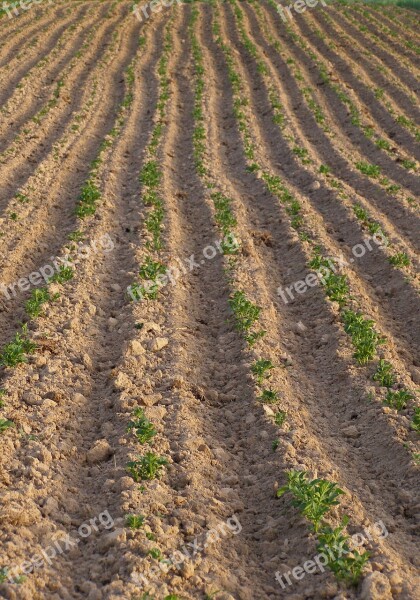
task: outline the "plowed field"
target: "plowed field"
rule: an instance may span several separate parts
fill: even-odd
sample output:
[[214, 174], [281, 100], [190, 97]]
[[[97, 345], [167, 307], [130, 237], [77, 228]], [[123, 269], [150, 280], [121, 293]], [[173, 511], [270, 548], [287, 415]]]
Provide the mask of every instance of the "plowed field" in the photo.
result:
[[250, 600], [287, 599], [383, 600], [420, 598], [418, 541], [419, 523], [420, 410], [416, 394], [420, 385], [419, 242], [419, 18], [415, 9], [337, 2], [280, 13], [275, 0], [240, 0], [133, 4], [127, 1], [35, 1], [27, 7], [4, 8], [0, 23], [0, 598], [14, 599]]

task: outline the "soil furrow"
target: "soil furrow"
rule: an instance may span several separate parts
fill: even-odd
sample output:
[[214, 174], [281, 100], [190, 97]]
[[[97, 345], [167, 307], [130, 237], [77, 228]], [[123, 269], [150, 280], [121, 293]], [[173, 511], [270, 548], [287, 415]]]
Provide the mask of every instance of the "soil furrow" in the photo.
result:
[[[105, 201], [96, 218], [88, 227], [89, 243], [104, 237], [112, 240], [113, 246], [102, 252], [93, 252], [78, 265], [74, 284], [64, 291], [64, 300], [51, 306], [39, 325], [41, 331], [46, 325], [62, 348], [49, 362], [49, 374], [59, 367], [61, 376], [50, 379], [46, 373], [43, 378], [56, 402], [48, 402], [62, 423], [61, 435], [51, 427], [49, 436], [40, 437], [57, 459], [51, 479], [39, 500], [41, 507], [50, 496], [49, 504], [54, 510], [40, 509], [45, 518], [43, 536], [35, 536], [31, 543], [42, 543], [57, 534], [71, 531], [107, 509], [115, 521], [119, 516], [120, 490], [118, 485], [110, 486], [111, 478], [120, 477], [124, 466], [124, 448], [119, 449], [119, 438], [124, 432], [118, 424], [119, 401], [116, 397], [114, 370], [122, 357], [127, 341], [135, 330], [130, 308], [123, 291], [131, 279], [130, 273], [136, 266], [132, 249], [136, 240], [135, 225], [138, 185], [137, 176], [141, 153], [151, 127], [150, 112], [156, 101], [156, 84], [151, 82], [162, 39], [162, 25], [158, 25], [150, 39], [150, 49], [142, 54], [132, 111], [122, 135], [113, 151], [110, 161], [103, 169], [105, 178], [103, 193]], [[52, 566], [35, 575], [32, 590], [36, 597], [53, 598], [56, 591], [63, 598], [85, 598], [99, 588], [106, 588], [114, 578], [118, 588], [119, 567], [115, 554], [99, 543], [98, 537], [93, 535], [55, 560]], [[119, 455], [118, 463], [113, 458], [101, 468], [86, 462], [86, 454], [95, 441], [107, 437]], [[57, 391], [67, 378], [77, 382], [78, 393], [65, 398], [65, 405], [58, 406]], [[123, 318], [117, 331], [111, 324], [114, 317]], [[35, 383], [32, 394], [46, 394]], [[119, 291], [108, 294], [112, 286], [118, 286]], [[36, 366], [42, 370], [42, 360], [36, 359]], [[150, 83], [145, 94], [143, 85], [146, 81]], [[68, 360], [69, 356], [75, 359], [72, 367]], [[41, 424], [34, 421], [34, 431]], [[57, 572], [60, 581], [57, 586]]]
[[331, 10], [332, 13], [337, 12], [342, 21], [347, 23], [352, 36], [354, 36], [358, 43], [369, 49], [371, 51], [382, 60], [384, 64], [394, 71], [398, 73], [400, 79], [411, 89], [415, 92], [418, 90], [418, 81], [414, 74], [407, 68], [405, 64], [401, 64], [401, 61], [388, 50], [385, 50], [373, 41], [366, 35], [358, 30], [347, 17], [346, 12]]
[[[306, 104], [301, 101], [301, 93], [285, 62], [279, 54], [273, 51], [263, 37], [251, 10], [244, 4], [251, 21], [253, 35], [269, 57], [278, 74], [279, 79], [283, 84], [288, 97], [292, 99], [294, 111], [298, 119], [303, 136], [312, 144], [316, 144], [318, 154], [324, 164], [332, 165], [335, 172], [360, 195], [364, 197], [380, 211], [386, 214], [389, 219], [394, 222], [401, 234], [410, 239], [414, 245], [418, 239], [418, 232], [420, 224], [417, 217], [409, 212], [406, 207], [399, 204], [371, 180], [356, 171], [338, 151], [332, 139], [326, 136], [316, 121]], [[299, 47], [292, 44], [287, 46], [302, 66], [307, 64], [306, 57]], [[327, 88], [323, 90], [329, 105], [336, 102], [335, 94]], [[314, 87], [319, 83], [317, 79], [313, 79]], [[342, 120], [348, 116], [341, 115]], [[307, 65], [309, 72], [311, 65]]]
[[[7, 85], [0, 96], [0, 102], [2, 106], [8, 97], [10, 88], [14, 89], [26, 74], [31, 69], [41, 60], [46, 58], [53, 49], [65, 30], [70, 26], [78, 21], [87, 11], [89, 7], [85, 6], [76, 10], [76, 15], [72, 13], [68, 18], [63, 20], [59, 18], [58, 21], [54, 18], [43, 27], [49, 33], [52, 24], [52, 33], [46, 39], [42, 39], [40, 46], [39, 52], [29, 49], [28, 54], [28, 58], [22, 60], [22, 54], [26, 48], [20, 48], [20, 52], [10, 60], [5, 68], [4, 76], [7, 80]], [[16, 66], [13, 61], [16, 61]]]
[[[19, 25], [17, 31], [11, 31], [9, 35], [2, 37], [2, 42], [0, 56], [3, 55], [3, 48], [5, 53], [4, 57], [0, 59], [0, 70], [17, 56], [18, 50], [27, 46], [30, 47], [33, 42], [37, 39], [37, 35], [47, 26], [55, 20], [60, 20], [63, 16], [65, 12], [63, 7], [57, 6], [53, 6], [48, 9], [40, 10], [37, 15], [32, 12], [32, 18], [26, 17], [33, 25], [27, 28], [26, 21], [16, 20]], [[9, 25], [7, 20], [4, 28]]]
[[60, 80], [60, 75], [65, 72], [68, 64], [80, 51], [87, 38], [98, 26], [103, 18], [106, 8], [102, 7], [98, 14], [92, 14], [89, 19], [86, 19], [81, 30], [76, 30], [75, 35], [71, 34], [67, 43], [68, 49], [55, 48], [57, 57], [55, 61], [40, 73], [36, 68], [25, 75], [25, 84], [15, 88], [11, 87], [2, 101], [5, 105], [3, 112], [6, 116], [2, 121], [1, 126], [5, 128], [0, 140], [0, 152], [3, 152], [16, 134], [16, 130], [18, 130], [37, 113], [53, 90], [53, 84]]
[[[408, 115], [415, 120], [419, 120], [420, 115], [420, 111], [413, 98], [409, 97], [406, 92], [384, 76], [381, 71], [362, 55], [364, 46], [356, 46], [354, 42], [354, 36], [350, 38], [351, 31], [349, 31], [350, 27], [344, 23], [337, 12], [331, 13], [332, 22], [326, 21], [324, 13], [318, 12], [311, 15], [315, 20], [330, 37], [334, 32], [334, 38], [339, 31], [340, 33], [340, 43], [337, 52], [341, 47], [345, 51], [346, 55], [351, 58], [352, 64], [362, 65], [369, 78], [368, 82], [377, 85], [381, 88], [385, 88], [387, 92], [396, 104]], [[391, 127], [389, 123], [384, 122], [384, 126]], [[372, 102], [369, 102], [368, 106], [372, 110]], [[395, 123], [393, 123], [393, 129], [398, 129]], [[377, 113], [379, 121], [382, 115]], [[345, 31], [346, 38], [341, 37]], [[400, 135], [399, 131], [396, 135]]]
[[[111, 31], [123, 28], [124, 35], [120, 34], [124, 40], [125, 29], [133, 25], [131, 17], [119, 16], [114, 23], [107, 23], [103, 32], [100, 28], [100, 37], [96, 44], [91, 46], [92, 57], [85, 63], [80, 63], [67, 82], [67, 86], [73, 90], [70, 102], [62, 102], [56, 111], [49, 112], [41, 130], [37, 125], [34, 131], [30, 131], [23, 150], [16, 148], [8, 148], [0, 170], [2, 174], [2, 182], [0, 186], [0, 198], [4, 199], [2, 206], [4, 211], [15, 194], [26, 185], [28, 179], [39, 169], [43, 162], [53, 157], [55, 146], [60, 146], [64, 143], [63, 136], [72, 120], [75, 112], [77, 113], [84, 109], [84, 102], [87, 102], [86, 91], [92, 90], [95, 86], [94, 81], [96, 70], [107, 47], [112, 45]], [[72, 135], [79, 130], [82, 125], [76, 124]], [[23, 156], [27, 161], [22, 163]], [[128, 22], [124, 28], [124, 20]], [[9, 160], [9, 150], [12, 156]]]
[[[335, 70], [341, 79], [361, 98], [364, 105], [369, 107], [374, 121], [386, 134], [389, 140], [395, 140], [400, 145], [408, 150], [413, 157], [419, 157], [418, 148], [412, 136], [394, 121], [389, 114], [377, 101], [373, 93], [357, 79], [344, 60], [321, 40], [315, 37], [305, 19], [295, 19], [296, 25], [306, 40], [310, 41], [323, 57], [333, 62]], [[342, 120], [344, 130], [351, 139], [352, 143], [374, 164], [378, 164], [391, 178], [411, 191], [417, 196], [420, 191], [418, 178], [400, 166], [383, 152], [379, 151], [372, 142], [363, 135], [359, 128], [352, 126], [346, 126], [346, 122], [343, 118], [343, 111], [333, 104], [331, 108], [335, 112], [336, 116]]]
[[401, 46], [400, 43], [379, 28], [375, 23], [373, 19], [369, 19], [364, 12], [361, 11], [359, 7], [353, 8], [350, 7], [349, 13], [357, 18], [361, 25], [367, 28], [370, 36], [383, 40], [384, 44], [395, 53], [396, 57], [406, 59], [414, 65], [417, 58], [414, 52], [406, 47]]
[[[334, 339], [337, 334], [320, 293], [317, 299], [311, 297], [311, 306], [303, 300], [284, 309], [281, 322], [296, 323], [303, 311], [301, 302], [305, 302], [305, 322], [309, 329], [303, 336], [303, 340], [298, 343], [299, 349], [291, 353], [298, 366], [301, 359], [300, 374], [296, 377], [296, 381], [305, 380], [308, 366], [312, 361], [314, 369], [318, 370], [320, 364], [337, 365], [338, 369], [334, 375], [329, 368], [319, 388], [312, 376], [308, 384], [312, 389], [301, 395], [308, 404], [312, 398], [316, 400], [313, 405], [306, 408], [315, 412], [316, 421], [323, 414], [331, 426], [331, 438], [327, 443], [332, 449], [338, 432], [351, 419], [350, 412], [354, 411], [362, 421], [369, 421], [376, 418], [367, 408], [361, 392], [360, 380], [352, 383], [353, 373], [345, 363], [340, 366]], [[269, 196], [261, 194], [261, 183], [251, 183], [252, 177], [245, 176], [246, 163], [238, 154], [241, 140], [233, 138], [226, 111], [227, 101], [218, 94], [217, 105], [213, 107], [212, 114], [221, 115], [222, 124], [219, 129], [224, 134], [218, 147], [223, 148], [223, 154], [219, 160], [220, 164], [232, 166], [231, 180], [235, 183], [238, 195], [242, 200], [252, 198], [253, 210], [247, 210], [247, 215], [254, 214], [254, 218], [260, 218], [251, 225], [261, 231], [269, 229], [274, 245], [274, 250], [265, 250], [262, 263], [267, 271], [266, 280], [271, 282], [271, 300], [275, 301], [275, 290], [279, 280], [288, 280], [290, 276], [287, 259], [288, 254], [296, 269], [296, 264], [299, 251], [298, 244], [290, 242], [290, 236], [284, 228], [282, 216], [276, 217], [276, 208]], [[392, 469], [395, 475], [400, 471], [398, 465], [403, 455], [396, 460], [391, 446], [386, 445], [379, 450], [377, 443], [391, 437], [391, 430], [382, 422], [373, 448], [362, 456], [355, 456], [350, 441], [348, 451], [352, 457], [352, 464], [332, 450], [331, 454], [325, 453], [338, 462], [340, 475], [345, 478], [347, 485], [357, 479], [356, 473], [376, 473], [379, 456], [384, 450], [389, 452], [389, 460], [395, 461]], [[381, 508], [376, 507], [380, 514], [389, 510], [389, 518], [394, 519], [393, 514], [398, 514], [398, 502], [391, 493]], [[338, 383], [345, 372], [349, 388], [345, 399], [340, 391], [340, 402], [332, 402]], [[325, 334], [326, 329], [330, 342], [325, 345], [316, 340], [317, 331]], [[358, 494], [358, 499], [364, 496], [363, 489], [372, 479], [368, 475], [365, 482], [359, 480], [361, 487]], [[213, 88], [219, 90], [227, 77], [220, 75]], [[412, 544], [409, 522], [405, 528], [408, 547]], [[318, 431], [323, 431], [322, 440], [326, 439], [324, 435], [329, 426], [325, 423], [319, 426]], [[274, 258], [273, 271], [271, 271], [268, 256], [271, 251]], [[301, 253], [300, 268], [304, 273], [305, 265], [305, 258]], [[383, 465], [384, 476], [389, 476], [388, 468], [386, 461]], [[372, 507], [368, 504], [364, 506], [368, 514], [372, 515]], [[405, 549], [401, 549], [402, 554], [409, 558], [409, 552]], [[281, 339], [290, 333], [281, 332], [278, 337]], [[405, 544], [403, 537], [397, 542], [397, 546]], [[209, 23], [205, 22], [204, 31], [210, 30]], [[371, 426], [366, 429], [366, 437], [370, 436]], [[407, 473], [413, 477], [406, 462]], [[299, 272], [293, 274], [299, 279]], [[340, 443], [347, 443], [341, 437]], [[314, 348], [317, 348], [315, 360]], [[360, 464], [353, 470], [359, 460]], [[228, 31], [232, 35], [232, 27]], [[323, 459], [326, 455], [321, 451]], [[309, 423], [313, 422], [310, 416]], [[257, 196], [259, 201], [255, 202]]]
[[[242, 62], [247, 66], [247, 78], [253, 82], [251, 96], [251, 100], [261, 134], [262, 144], [272, 163], [277, 166], [281, 166], [282, 176], [288, 181], [299, 188], [304, 195], [309, 194], [310, 205], [323, 217], [319, 228], [328, 231], [331, 238], [335, 238], [335, 256], [344, 247], [344, 256], [352, 263], [352, 268], [358, 277], [364, 279], [363, 294], [376, 298], [376, 294], [372, 289], [372, 282], [376, 289], [378, 281], [388, 290], [394, 289], [390, 297], [381, 296], [382, 317], [404, 346], [408, 344], [414, 354], [420, 342], [420, 328], [416, 326], [415, 317], [410, 321], [406, 321], [406, 315], [416, 311], [415, 307], [418, 306], [418, 294], [416, 290], [405, 283], [403, 273], [392, 268], [384, 254], [376, 251], [367, 252], [359, 262], [352, 257], [350, 249], [364, 240], [357, 223], [349, 221], [347, 211], [339, 204], [338, 199], [332, 191], [321, 185], [318, 189], [314, 189], [315, 176], [308, 170], [301, 170], [298, 161], [292, 154], [278, 127], [273, 123], [270, 104], [265, 84], [258, 72], [257, 64], [246, 58]], [[229, 14], [229, 27], [238, 52], [243, 53], [234, 28], [233, 16]]]
[[[46, 182], [48, 190], [48, 201], [40, 205], [36, 215], [36, 220], [32, 219], [30, 235], [26, 235], [21, 244], [14, 249], [10, 248], [2, 274], [2, 283], [7, 285], [22, 277], [27, 277], [33, 270], [51, 262], [51, 257], [56, 256], [68, 234], [73, 231], [76, 220], [75, 209], [77, 198], [75, 191], [81, 187], [88, 174], [91, 162], [95, 157], [102, 139], [113, 127], [118, 106], [122, 99], [124, 91], [120, 85], [122, 75], [138, 45], [139, 27], [134, 20], [130, 20], [131, 31], [124, 31], [124, 43], [113, 63], [107, 70], [106, 77], [101, 83], [101, 111], [93, 115], [81, 136], [75, 139], [67, 156], [63, 162], [59, 176]], [[2, 338], [3, 342], [8, 338], [22, 316], [20, 308], [29, 294], [17, 292], [17, 300], [11, 292], [10, 297], [4, 304], [4, 317], [8, 316], [8, 320], [2, 329]], [[40, 237], [40, 232], [44, 230], [44, 225], [47, 218], [49, 223], [49, 230]], [[25, 266], [22, 272], [22, 262]]]

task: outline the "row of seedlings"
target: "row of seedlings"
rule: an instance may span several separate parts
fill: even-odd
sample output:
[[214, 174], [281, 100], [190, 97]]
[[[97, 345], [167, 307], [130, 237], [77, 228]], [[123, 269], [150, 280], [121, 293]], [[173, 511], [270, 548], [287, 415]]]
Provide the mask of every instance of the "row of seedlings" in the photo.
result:
[[[130, 285], [127, 290], [129, 299], [135, 302], [147, 300], [152, 301], [157, 300], [167, 268], [164, 263], [164, 243], [163, 236], [165, 213], [165, 203], [160, 188], [163, 175], [160, 154], [168, 116], [168, 105], [170, 98], [169, 60], [173, 49], [173, 18], [171, 18], [165, 28], [163, 47], [157, 69], [158, 81], [158, 97], [153, 128], [145, 152], [144, 163], [139, 175], [141, 187], [141, 200], [145, 213], [143, 225], [144, 254], [139, 271], [139, 280]], [[146, 493], [146, 482], [161, 477], [169, 463], [167, 458], [156, 453], [153, 448], [154, 439], [158, 432], [153, 424], [147, 417], [143, 408], [137, 406], [133, 411], [131, 420], [128, 425], [128, 432], [133, 433], [142, 450], [126, 466], [127, 471], [134, 481], [140, 483], [140, 492]], [[133, 530], [143, 530], [146, 538], [151, 542], [155, 541], [156, 537], [148, 523], [147, 515], [139, 514], [126, 514], [126, 526]], [[147, 556], [163, 564], [161, 550], [156, 546], [147, 550]], [[150, 592], [145, 592], [139, 597], [143, 600], [154, 600]], [[165, 595], [164, 600], [180, 600], [176, 594]], [[143, 324], [139, 323], [135, 327], [142, 328]]]
[[[377, 102], [387, 111], [397, 124], [405, 128], [415, 137], [416, 141], [420, 141], [420, 131], [412, 119], [401, 113], [397, 113], [395, 106], [386, 95], [386, 89], [368, 86], [374, 94]], [[382, 73], [388, 80], [401, 89], [409, 99], [412, 104], [416, 105], [416, 97], [409, 89], [405, 87], [399, 79], [388, 69], [375, 59], [374, 68]], [[344, 32], [340, 30], [340, 39], [344, 39], [351, 48], [359, 48], [357, 41]], [[352, 73], [360, 81], [361, 87], [366, 85], [358, 71], [358, 63], [352, 59], [353, 68]], [[379, 139], [376, 143], [377, 147], [389, 151], [390, 143], [383, 139]], [[336, 30], [339, 26], [328, 14], [323, 15], [324, 20]], [[323, 42], [333, 50], [337, 50], [337, 45], [334, 41], [324, 38]], [[411, 168], [409, 159], [405, 159], [402, 163], [405, 168]], [[370, 58], [372, 54], [363, 49], [358, 51], [363, 53], [364, 55], [368, 54]]]
[[[402, 248], [396, 248], [384, 224], [374, 219], [370, 216], [364, 199], [360, 197], [353, 201], [349, 198], [355, 195], [353, 190], [335, 173], [330, 165], [325, 165], [315, 158], [309, 156], [307, 148], [299, 146], [283, 110], [281, 119], [279, 119], [280, 104], [273, 83], [273, 74], [270, 70], [266, 61], [259, 59], [258, 65], [259, 71], [265, 80], [272, 109], [273, 122], [284, 130], [284, 138], [297, 159], [304, 165], [312, 165], [317, 167], [317, 176], [322, 178], [326, 185], [333, 193], [338, 195], [341, 201], [348, 209], [352, 211], [363, 229], [372, 235], [380, 237], [383, 242], [379, 247], [380, 251], [385, 253], [390, 264], [395, 268], [403, 270], [407, 281], [415, 282], [417, 278], [408, 253]], [[313, 91], [306, 83], [302, 74], [295, 64], [294, 60], [289, 57], [287, 62], [308, 107], [314, 115], [315, 120], [327, 135], [332, 135], [327, 116], [314, 98]], [[263, 13], [254, 0], [249, 0], [262, 22], [265, 34], [272, 47], [279, 53], [284, 54], [284, 49], [278, 41], [274, 40], [267, 28]], [[249, 39], [241, 21], [241, 13], [237, 10], [236, 15], [239, 20], [239, 28], [242, 40], [249, 53], [257, 60], [258, 53], [254, 43]]]
[[[277, 196], [281, 202], [294, 206], [293, 210], [287, 210], [292, 228], [300, 230], [300, 238], [309, 244], [312, 249], [308, 267], [318, 273], [323, 271], [326, 275], [320, 279], [325, 290], [326, 296], [339, 307], [341, 321], [345, 331], [350, 337], [355, 350], [354, 357], [359, 365], [365, 365], [377, 359], [377, 370], [373, 376], [373, 380], [379, 383], [386, 391], [382, 398], [385, 405], [398, 411], [407, 410], [414, 415], [410, 426], [417, 431], [418, 408], [413, 392], [397, 381], [394, 368], [390, 362], [378, 358], [379, 346], [386, 343], [386, 338], [375, 330], [374, 322], [363, 315], [360, 309], [360, 304], [351, 292], [350, 281], [346, 275], [339, 273], [337, 261], [327, 256], [325, 252], [315, 239], [315, 235], [308, 227], [302, 229], [305, 223], [301, 210], [301, 206], [284, 184], [279, 177], [263, 169], [258, 165], [251, 163], [248, 168], [262, 170], [262, 177], [271, 193]], [[234, 93], [241, 99], [243, 91], [240, 82], [240, 76], [235, 72], [233, 55], [228, 46], [226, 52], [228, 65], [234, 84]], [[381, 366], [385, 362], [393, 372], [393, 377], [389, 385], [385, 385], [381, 376]], [[242, 111], [240, 129], [244, 130], [249, 126], [245, 111]], [[262, 70], [266, 69], [265, 63], [261, 62]], [[412, 456], [417, 461], [417, 452]], [[258, 50], [253, 45], [254, 53]], [[252, 43], [248, 38], [247, 45]], [[229, 1], [236, 5], [235, 0]], [[396, 262], [401, 257], [395, 257]]]
[[[42, 314], [43, 310], [48, 303], [56, 301], [61, 295], [56, 291], [57, 285], [62, 285], [74, 278], [74, 258], [76, 257], [77, 245], [85, 238], [82, 231], [77, 230], [69, 234], [69, 243], [65, 246], [62, 257], [56, 257], [55, 262], [59, 267], [54, 275], [49, 278], [47, 284], [43, 287], [33, 289], [25, 305], [26, 321], [16, 333], [13, 339], [3, 347], [0, 353], [0, 366], [13, 369], [19, 365], [28, 361], [28, 356], [34, 354], [37, 349], [37, 343], [29, 338], [28, 323]], [[91, 163], [88, 177], [81, 189], [75, 208], [75, 213], [81, 223], [85, 218], [94, 214], [101, 197], [100, 184], [98, 174], [99, 168], [104, 159], [104, 154], [110, 151], [116, 139], [121, 133], [133, 98], [132, 93], [134, 81], [134, 72], [139, 56], [137, 53], [125, 72], [126, 93], [118, 109], [114, 126], [101, 143], [96, 157]], [[2, 417], [3, 430], [15, 426], [13, 422]], [[2, 387], [1, 394], [3, 398], [8, 394]], [[144, 44], [144, 37], [140, 37], [140, 45]], [[4, 399], [0, 407], [4, 409]]]
[[[361, 554], [351, 549], [347, 543], [348, 537], [344, 532], [347, 522], [345, 518], [339, 527], [334, 529], [324, 518], [329, 509], [338, 504], [337, 497], [343, 493], [336, 484], [323, 479], [310, 480], [307, 472], [291, 470], [288, 474], [288, 481], [292, 482], [298, 479], [301, 483], [299, 508], [313, 525], [313, 531], [317, 537], [319, 550], [331, 541], [331, 533], [335, 534], [337, 540], [346, 545], [347, 555], [339, 560], [331, 560], [328, 565], [338, 578], [350, 583], [357, 583], [369, 557], [366, 552]], [[241, 289], [232, 292], [229, 303], [235, 318], [236, 327], [242, 334], [254, 359], [251, 369], [259, 395], [259, 401], [273, 405], [277, 410], [273, 414], [275, 424], [281, 428], [284, 424], [288, 414], [279, 407], [279, 392], [267, 386], [266, 382], [275, 366], [258, 352], [258, 342], [266, 333], [257, 327], [262, 308], [250, 301]], [[215, 8], [213, 30], [216, 43], [222, 48], [228, 65], [229, 76], [234, 92], [234, 110], [242, 136], [245, 151], [251, 170], [255, 165], [254, 144], [244, 111], [249, 102], [243, 97], [240, 75], [235, 69], [231, 49], [222, 41], [218, 19], [218, 10]], [[234, 227], [236, 220], [231, 208], [231, 200], [217, 189], [217, 177], [203, 168], [204, 146], [202, 137], [196, 150], [199, 168], [197, 170], [201, 176], [206, 187], [212, 190], [211, 195], [215, 208], [215, 219], [225, 236], [235, 237]], [[199, 12], [194, 8], [190, 26], [190, 34], [194, 59], [196, 104], [195, 108], [196, 126], [204, 134], [202, 107], [202, 95], [205, 83], [203, 62], [201, 49], [193, 28]], [[233, 257], [228, 255], [227, 265], [229, 270], [233, 272], [237, 260], [235, 247]], [[279, 446], [279, 440], [274, 440], [273, 451]], [[281, 488], [278, 492], [279, 498], [287, 488]]]
[[[391, 152], [391, 145], [388, 140], [382, 138], [371, 126], [367, 124], [360, 111], [349, 95], [337, 81], [337, 78], [331, 74], [331, 68], [311, 49], [306, 41], [298, 34], [293, 29], [287, 22], [284, 26], [289, 36], [304, 52], [316, 67], [322, 82], [332, 90], [340, 102], [349, 110], [351, 117], [351, 124], [360, 129], [361, 132], [367, 139], [372, 141], [380, 151], [387, 153]], [[405, 203], [410, 207], [416, 208], [416, 200], [410, 196], [407, 196], [401, 189], [401, 185], [394, 182], [388, 177], [383, 174], [380, 166], [371, 163], [365, 160], [357, 160], [353, 162], [355, 168], [363, 175], [371, 179], [389, 194], [394, 197]], [[416, 162], [414, 165], [410, 158], [401, 158], [401, 164], [405, 164], [407, 169], [416, 167]], [[267, 0], [274, 7], [276, 0]]]

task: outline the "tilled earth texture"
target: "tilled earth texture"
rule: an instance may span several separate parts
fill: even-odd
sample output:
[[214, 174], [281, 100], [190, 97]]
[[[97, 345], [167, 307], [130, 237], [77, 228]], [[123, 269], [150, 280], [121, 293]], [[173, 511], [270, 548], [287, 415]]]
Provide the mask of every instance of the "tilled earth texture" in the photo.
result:
[[418, 244], [419, 240], [419, 14], [417, 7], [305, 0], [282, 6], [275, 0], [164, 1], [134, 4], [130, 1], [24, 0], [2, 4], [0, 23], [0, 597], [11, 600], [313, 600], [419, 600], [418, 574], [420, 385]]

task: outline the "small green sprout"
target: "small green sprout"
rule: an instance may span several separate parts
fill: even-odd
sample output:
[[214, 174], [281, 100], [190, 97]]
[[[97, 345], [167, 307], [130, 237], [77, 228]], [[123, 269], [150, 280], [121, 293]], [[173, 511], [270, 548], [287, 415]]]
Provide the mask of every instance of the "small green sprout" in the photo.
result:
[[8, 429], [12, 427], [14, 427], [14, 422], [10, 420], [0, 418], [0, 433], [2, 433], [6, 431]]
[[15, 338], [5, 346], [0, 354], [0, 365], [11, 367], [15, 367], [19, 364], [27, 362], [27, 354], [34, 354], [37, 345], [27, 338], [27, 325], [22, 327], [22, 332], [15, 333]]
[[159, 456], [152, 452], [147, 452], [144, 456], [140, 456], [138, 460], [132, 461], [127, 464], [127, 470], [136, 482], [144, 480], [150, 480], [160, 477], [162, 468], [168, 464], [167, 459]]
[[394, 376], [392, 364], [387, 361], [380, 359], [377, 370], [373, 376], [373, 380], [377, 382], [384, 387], [391, 387], [395, 382], [395, 378]]
[[145, 518], [146, 517], [142, 515], [138, 515], [128, 514], [130, 515], [126, 515], [125, 520], [126, 526], [130, 528], [131, 529], [140, 529], [144, 524]]
[[157, 432], [153, 425], [146, 417], [144, 413], [144, 410], [140, 408], [136, 408], [133, 413], [133, 417], [136, 418], [130, 421], [127, 427], [128, 432], [132, 430], [137, 439], [142, 445], [148, 442], [155, 436]]
[[274, 421], [277, 426], [282, 427], [285, 422], [287, 418], [287, 413], [284, 411], [280, 409], [276, 412], [276, 413], [274, 417]]
[[398, 411], [405, 409], [409, 400], [413, 399], [413, 395], [407, 390], [403, 389], [398, 391], [388, 390], [384, 403], [388, 406], [397, 410]]
[[272, 390], [266, 389], [264, 389], [258, 399], [264, 403], [267, 403], [272, 404], [278, 401], [279, 399], [278, 392]]
[[62, 284], [72, 279], [74, 275], [74, 272], [72, 268], [73, 267], [61, 265], [59, 269], [54, 275], [49, 278], [49, 282], [53, 282], [57, 283]]
[[264, 379], [270, 377], [270, 370], [274, 369], [274, 366], [270, 360], [262, 359], [258, 360], [252, 365], [251, 369], [256, 378], [258, 384], [261, 385]]
[[409, 266], [410, 262], [410, 260], [406, 252], [399, 252], [388, 258], [390, 263], [394, 266], [398, 267]]
[[293, 470], [287, 473], [288, 483], [277, 491], [277, 497], [281, 497], [287, 492], [291, 493], [293, 497], [292, 504], [299, 509], [304, 516], [313, 524], [314, 532], [318, 532], [323, 516], [334, 506], [339, 505], [338, 497], [344, 493], [335, 483], [320, 479], [308, 480], [306, 472]]

